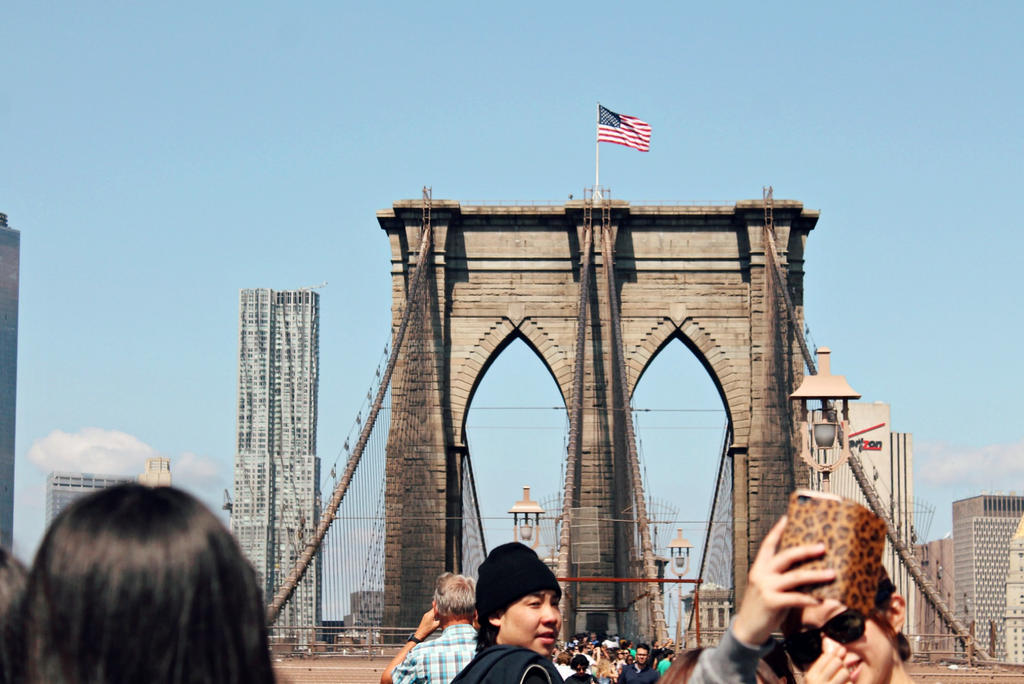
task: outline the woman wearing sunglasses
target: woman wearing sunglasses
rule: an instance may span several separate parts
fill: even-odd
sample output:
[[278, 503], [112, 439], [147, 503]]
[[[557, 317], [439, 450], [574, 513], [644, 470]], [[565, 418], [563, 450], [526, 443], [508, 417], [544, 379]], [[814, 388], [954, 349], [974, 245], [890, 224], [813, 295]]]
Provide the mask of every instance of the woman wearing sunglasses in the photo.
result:
[[684, 665], [688, 660], [682, 657], [665, 674], [665, 684], [754, 684], [758, 682], [757, 671], [760, 660], [771, 654], [775, 646], [772, 634], [780, 629], [787, 614], [819, 605], [819, 600], [799, 590], [804, 585], [830, 582], [835, 579], [835, 570], [800, 567], [801, 562], [821, 557], [826, 548], [820, 543], [799, 546], [777, 551], [786, 521], [784, 517], [778, 521], [765, 538], [748, 574], [747, 586], [739, 610], [717, 647], [703, 650], [694, 664]]
[[[833, 569], [814, 569], [801, 565], [805, 561], [825, 555], [825, 544], [817, 543], [778, 549], [788, 518], [782, 517], [765, 537], [749, 572], [746, 590], [735, 618], [718, 646], [704, 651], [690, 674], [678, 680], [687, 684], [755, 683], [758, 659], [770, 654], [773, 644], [771, 634], [781, 629], [787, 637], [786, 649], [794, 663], [803, 670], [805, 684], [900, 684], [911, 682], [901, 663], [909, 657], [909, 644], [899, 632], [905, 619], [906, 603], [886, 577], [879, 585], [874, 598], [874, 608], [866, 615], [853, 611], [836, 599], [819, 599], [801, 590], [805, 586], [832, 582], [837, 575]], [[867, 595], [865, 603], [871, 605], [871, 597]], [[672, 675], [675, 665], [665, 676]]]
[[895, 589], [888, 577], [883, 577], [875, 597], [875, 607], [866, 615], [847, 607], [835, 599], [826, 599], [819, 604], [792, 613], [782, 627], [787, 638], [784, 645], [793, 663], [803, 671], [806, 684], [841, 684], [846, 681], [861, 684], [899, 684], [912, 682], [902, 665], [910, 656], [910, 645], [900, 631], [906, 618], [906, 601]]

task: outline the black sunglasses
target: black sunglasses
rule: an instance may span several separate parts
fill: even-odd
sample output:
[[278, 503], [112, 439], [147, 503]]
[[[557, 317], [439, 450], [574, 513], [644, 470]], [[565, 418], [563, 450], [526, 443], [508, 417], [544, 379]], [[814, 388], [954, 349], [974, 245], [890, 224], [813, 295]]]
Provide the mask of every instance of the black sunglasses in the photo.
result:
[[822, 627], [811, 629], [794, 634], [783, 642], [783, 646], [795, 664], [802, 669], [810, 665], [822, 655], [822, 633], [838, 643], [846, 644], [859, 639], [865, 633], [865, 616], [858, 611], [849, 609], [827, 621]]

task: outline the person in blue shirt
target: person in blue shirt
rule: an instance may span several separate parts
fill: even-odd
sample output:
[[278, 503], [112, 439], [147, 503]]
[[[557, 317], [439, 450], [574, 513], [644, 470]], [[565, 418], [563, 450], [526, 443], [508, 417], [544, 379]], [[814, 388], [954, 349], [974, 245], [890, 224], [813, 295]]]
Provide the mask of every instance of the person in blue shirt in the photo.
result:
[[636, 646], [636, 650], [635, 661], [633, 665], [624, 667], [618, 680], [619, 684], [652, 684], [659, 679], [660, 673], [650, 665], [650, 646], [644, 642]]
[[[396, 656], [385, 669], [381, 677], [381, 684], [449, 684], [476, 654], [476, 630], [473, 624], [475, 613], [475, 581], [471, 578], [447, 572], [440, 575], [436, 583], [431, 609], [425, 613], [419, 625]], [[437, 629], [441, 629], [440, 637], [431, 641], [423, 641]]]

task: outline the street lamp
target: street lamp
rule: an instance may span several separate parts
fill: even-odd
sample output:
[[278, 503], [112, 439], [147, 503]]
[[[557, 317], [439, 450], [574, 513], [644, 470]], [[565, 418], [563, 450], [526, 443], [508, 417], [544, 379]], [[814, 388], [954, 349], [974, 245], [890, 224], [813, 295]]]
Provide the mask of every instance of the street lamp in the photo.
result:
[[[688, 574], [690, 562], [690, 555], [693, 545], [683, 537], [681, 528], [677, 528], [677, 536], [668, 544], [671, 560], [671, 566], [673, 574], [681, 578]], [[683, 591], [682, 584], [677, 584], [678, 594], [678, 600], [677, 623], [675, 641], [675, 649], [681, 648], [681, 638], [683, 615]]]
[[530, 486], [523, 486], [523, 499], [516, 502], [508, 512], [513, 515], [514, 529], [514, 540], [529, 544], [531, 548], [536, 549], [539, 544], [539, 531], [535, 533], [535, 529], [539, 527], [540, 516], [546, 512], [537, 502], [530, 499]]
[[[813, 470], [822, 474], [822, 491], [830, 492], [830, 474], [846, 462], [850, 455], [850, 448], [848, 439], [849, 399], [858, 399], [862, 396], [851, 388], [844, 376], [830, 374], [830, 349], [823, 347], [817, 350], [819, 370], [817, 374], [805, 376], [799, 388], [790, 395], [791, 400], [800, 404], [798, 418], [801, 423], [802, 443], [800, 447], [800, 456]], [[808, 408], [808, 401], [820, 401], [820, 408]], [[835, 406], [841, 401], [841, 418]], [[829, 462], [834, 452], [835, 459]]]

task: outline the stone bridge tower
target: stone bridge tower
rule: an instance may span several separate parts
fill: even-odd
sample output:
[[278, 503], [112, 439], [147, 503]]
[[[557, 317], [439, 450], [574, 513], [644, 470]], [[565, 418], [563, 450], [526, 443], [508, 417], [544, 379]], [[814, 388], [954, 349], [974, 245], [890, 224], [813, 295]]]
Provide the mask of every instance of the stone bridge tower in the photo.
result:
[[[568, 406], [572, 391], [584, 202], [542, 206], [481, 206], [434, 199], [431, 218], [434, 233], [427, 317], [428, 355], [419, 359], [431, 378], [418, 388], [392, 394], [392, 417], [412, 400], [422, 406], [415, 444], [388, 454], [385, 597], [385, 625], [415, 625], [431, 600], [434, 577], [446, 570], [459, 571], [460, 472], [458, 456], [466, 452], [465, 421], [476, 387], [490, 364], [513, 339], [525, 340], [552, 375]], [[784, 509], [787, 493], [793, 488], [796, 458], [788, 395], [802, 378], [801, 356], [796, 341], [767, 282], [763, 203], [759, 200], [720, 206], [635, 205], [613, 201], [610, 214], [629, 395], [661, 347], [679, 338], [701, 361], [718, 389], [732, 428], [734, 540], [734, 581], [739, 596], [761, 538]], [[603, 271], [607, 261], [595, 236], [585, 360], [581, 465], [576, 477], [577, 505], [597, 508], [599, 520], [620, 519], [626, 502], [611, 484], [625, 466], [621, 403], [615, 396], [610, 350], [609, 305]], [[405, 302], [407, 279], [419, 245], [423, 203], [405, 199], [376, 215], [391, 244], [394, 323], [397, 327]], [[798, 319], [802, 321], [804, 245], [819, 216], [795, 201], [774, 201], [775, 240]], [[582, 630], [608, 619], [611, 631], [623, 597], [610, 585], [597, 584], [580, 591], [570, 625]], [[633, 550], [631, 535], [612, 522], [601, 523], [601, 558], [586, 573], [603, 576], [624, 576]]]

